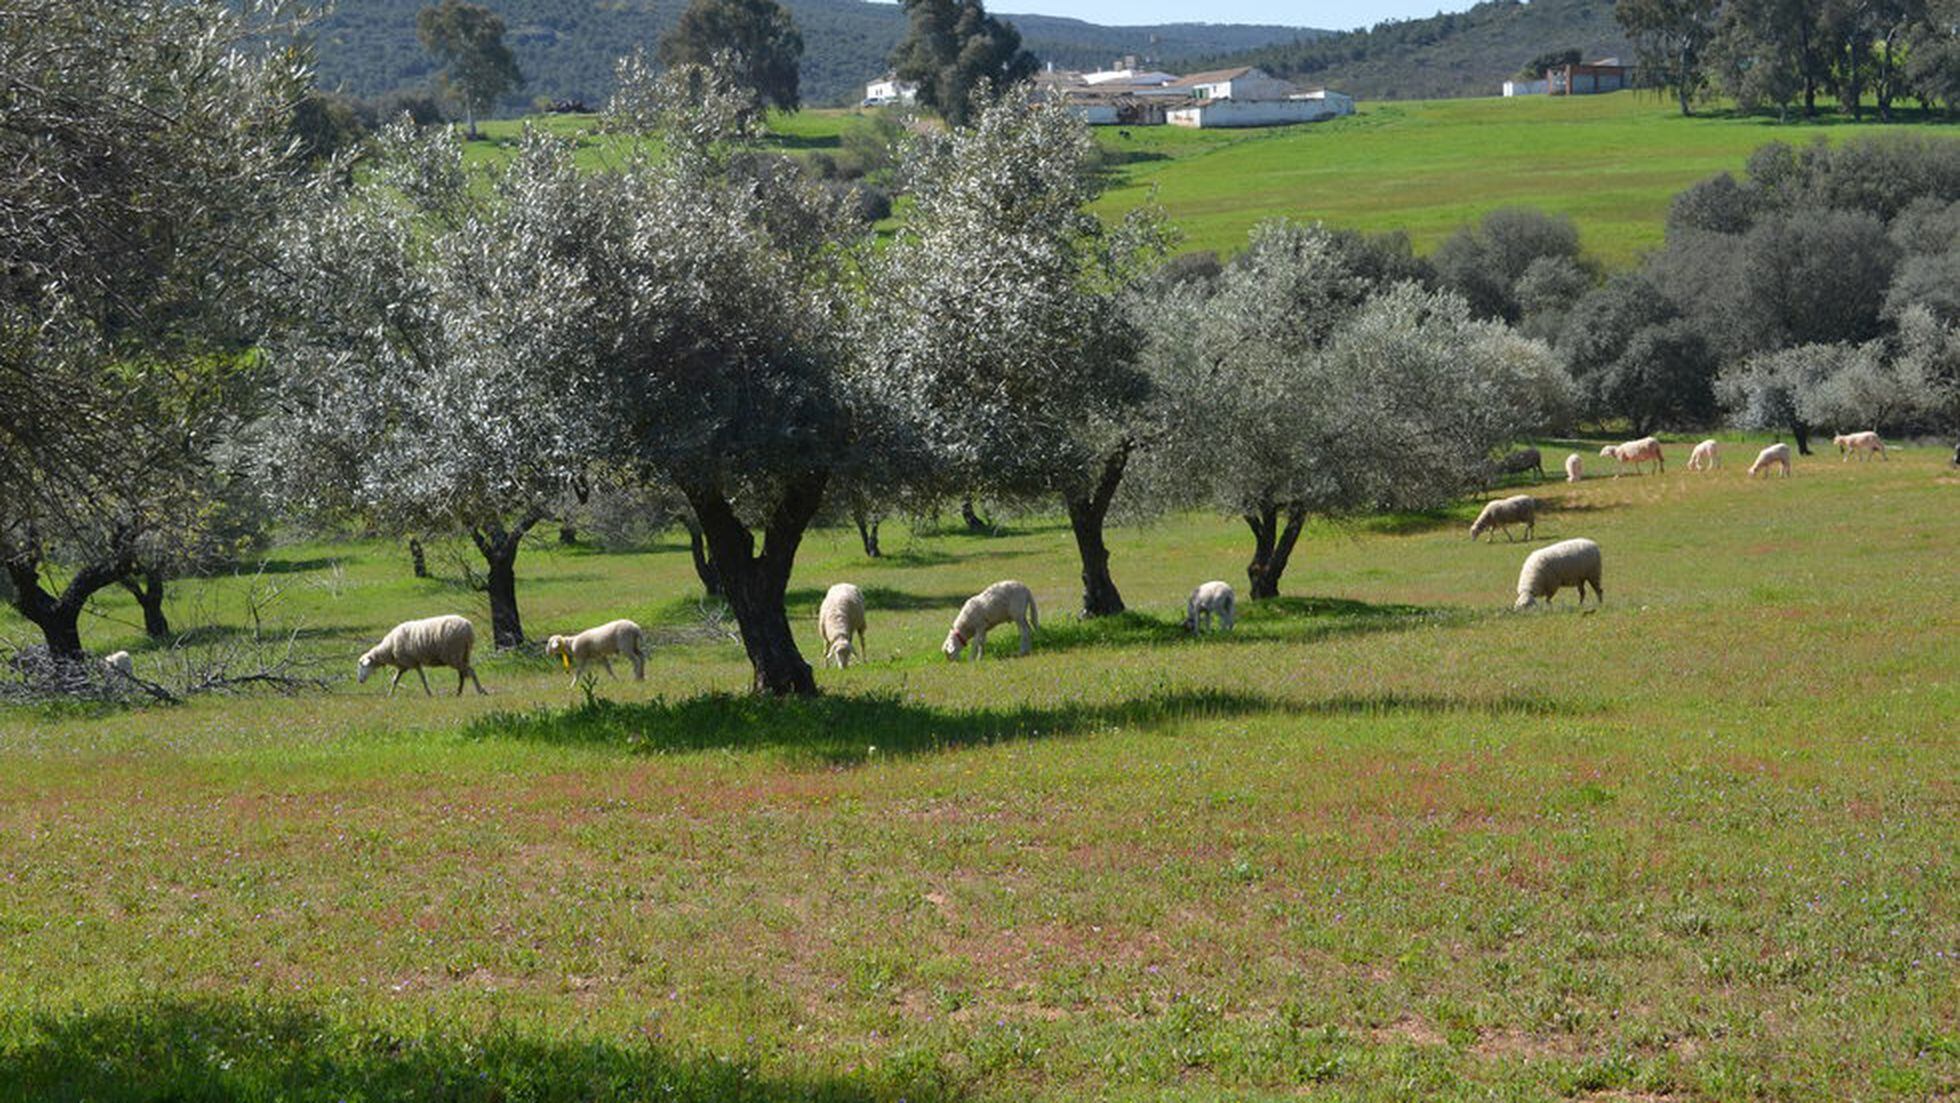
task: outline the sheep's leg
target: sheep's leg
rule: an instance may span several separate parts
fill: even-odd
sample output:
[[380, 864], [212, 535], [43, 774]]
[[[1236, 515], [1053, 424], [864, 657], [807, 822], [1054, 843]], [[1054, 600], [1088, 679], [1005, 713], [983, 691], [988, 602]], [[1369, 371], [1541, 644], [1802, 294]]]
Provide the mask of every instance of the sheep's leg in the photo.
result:
[[392, 679], [388, 696], [392, 697], [400, 682], [407, 671], [407, 668], [397, 668], [397, 672]]
[[425, 696], [433, 697], [432, 691], [427, 680], [425, 671], [419, 666], [415, 668], [425, 690]]
[[979, 661], [983, 658], [986, 634], [985, 630], [981, 630], [974, 637], [971, 644], [971, 653], [972, 661]]
[[[479, 695], [487, 695], [487, 692], [482, 685], [472, 665], [466, 668], [469, 678]], [[460, 694], [460, 678], [459, 680], [459, 696]]]
[[1021, 640], [1020, 655], [1025, 656], [1031, 653], [1032, 647], [1032, 631], [1025, 616], [1017, 619]]
[[634, 671], [635, 681], [644, 681], [645, 675], [645, 657], [642, 651], [636, 650], [632, 655], [632, 660]]
[[610, 664], [609, 657], [602, 657], [601, 660], [602, 665], [610, 677], [617, 681], [618, 676]]

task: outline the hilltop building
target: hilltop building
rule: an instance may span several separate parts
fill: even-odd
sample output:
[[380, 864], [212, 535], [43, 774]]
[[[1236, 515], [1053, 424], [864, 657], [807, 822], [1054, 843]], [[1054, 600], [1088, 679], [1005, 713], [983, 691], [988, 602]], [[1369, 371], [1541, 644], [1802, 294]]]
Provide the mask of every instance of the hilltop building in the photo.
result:
[[913, 105], [917, 98], [918, 86], [911, 82], [901, 81], [891, 72], [866, 84], [863, 106]]

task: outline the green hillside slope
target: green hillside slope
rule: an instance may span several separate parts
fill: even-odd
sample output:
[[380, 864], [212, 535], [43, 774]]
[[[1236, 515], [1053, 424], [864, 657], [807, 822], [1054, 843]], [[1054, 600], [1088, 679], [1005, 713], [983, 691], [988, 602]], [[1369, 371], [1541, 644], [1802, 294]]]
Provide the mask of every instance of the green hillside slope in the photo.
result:
[[[509, 40], [529, 83], [505, 102], [508, 109], [522, 110], [535, 97], [600, 101], [610, 89], [613, 60], [639, 43], [651, 45], [674, 23], [684, 5], [674, 0], [491, 0], [490, 6], [506, 18]], [[429, 0], [344, 0], [316, 26], [320, 83], [362, 96], [427, 85], [433, 66], [414, 35], [415, 14]], [[1137, 27], [1105, 27], [1076, 20], [1034, 15], [1011, 16], [1035, 55], [1064, 67], [1096, 66], [1125, 54], [1155, 57], [1167, 64], [1183, 59], [1245, 49], [1322, 33], [1281, 26], [1186, 24]], [[899, 5], [849, 0], [787, 0], [807, 45], [802, 72], [804, 99], [811, 104], [855, 102], [865, 82], [881, 74], [906, 25]]]
[[1492, 95], [1528, 61], [1549, 50], [1578, 49], [1587, 60], [1615, 55], [1631, 62], [1632, 49], [1613, 16], [1613, 0], [1488, 0], [1460, 13], [1441, 14], [1425, 19], [1385, 22], [1365, 31], [1269, 45], [1208, 60], [1207, 65], [1251, 64], [1311, 85], [1325, 85], [1365, 99], [1412, 99]]

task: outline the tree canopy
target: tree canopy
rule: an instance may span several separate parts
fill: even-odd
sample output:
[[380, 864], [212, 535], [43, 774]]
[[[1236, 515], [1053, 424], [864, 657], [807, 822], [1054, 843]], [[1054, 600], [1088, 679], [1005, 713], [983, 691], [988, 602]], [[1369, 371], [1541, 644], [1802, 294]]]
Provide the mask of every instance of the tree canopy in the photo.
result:
[[1039, 65], [1034, 55], [1022, 48], [1020, 32], [1012, 25], [986, 13], [981, 0], [904, 0], [909, 22], [907, 34], [894, 53], [891, 61], [898, 78], [917, 84], [919, 101], [937, 112], [955, 127], [966, 124], [975, 108], [974, 98], [991, 99], [1034, 74]]
[[476, 118], [491, 111], [499, 97], [525, 80], [505, 39], [505, 25], [501, 17], [487, 7], [462, 0], [443, 0], [418, 12], [416, 23], [417, 35], [424, 48], [444, 66], [441, 78], [445, 90], [464, 110], [471, 138], [477, 137]]
[[709, 64], [725, 52], [733, 56], [734, 75], [739, 82], [752, 89], [761, 103], [792, 112], [800, 107], [799, 83], [804, 41], [789, 11], [774, 0], [692, 0], [674, 27], [660, 41], [658, 56], [663, 65]]

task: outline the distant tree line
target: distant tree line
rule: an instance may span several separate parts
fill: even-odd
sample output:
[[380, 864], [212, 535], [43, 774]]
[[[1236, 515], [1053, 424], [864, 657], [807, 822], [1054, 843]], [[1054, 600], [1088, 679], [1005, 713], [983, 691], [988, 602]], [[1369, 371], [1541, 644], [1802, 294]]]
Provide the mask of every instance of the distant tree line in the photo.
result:
[[1830, 97], [1854, 118], [1862, 118], [1868, 101], [1882, 121], [1892, 120], [1896, 106], [1906, 99], [1950, 115], [1960, 106], [1960, 10], [1949, 0], [1876, 0], [1866, 3], [1843, 3], [1838, 0], [1616, 0], [1616, 17], [1637, 46], [1639, 63], [1647, 79], [1674, 92], [1683, 115], [1691, 112], [1696, 97], [1712, 90], [1733, 97], [1743, 111], [1773, 109], [1783, 118], [1796, 106], [1806, 118], [1818, 114], [1820, 97]]

